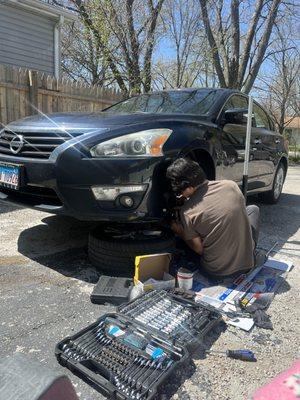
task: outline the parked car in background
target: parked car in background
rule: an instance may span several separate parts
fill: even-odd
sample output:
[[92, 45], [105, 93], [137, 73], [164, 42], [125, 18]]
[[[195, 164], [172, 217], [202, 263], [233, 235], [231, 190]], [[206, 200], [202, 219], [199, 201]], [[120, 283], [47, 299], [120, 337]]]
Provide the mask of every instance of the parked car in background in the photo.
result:
[[[166, 167], [177, 157], [185, 156], [194, 159], [201, 165], [209, 179], [231, 179], [241, 186], [242, 180], [246, 133], [247, 95], [234, 90], [205, 88], [164, 91], [136, 96], [118, 103], [99, 113], [62, 113], [32, 116], [9, 124], [0, 133], [0, 194], [8, 200], [15, 201], [52, 213], [69, 215], [81, 220], [115, 223], [141, 223], [151, 227], [161, 221], [168, 211], [169, 186], [165, 176]], [[283, 137], [275, 131], [274, 124], [267, 112], [255, 101], [253, 107], [248, 186], [248, 194], [258, 193], [267, 202], [276, 203], [280, 197], [288, 166], [288, 158]]]

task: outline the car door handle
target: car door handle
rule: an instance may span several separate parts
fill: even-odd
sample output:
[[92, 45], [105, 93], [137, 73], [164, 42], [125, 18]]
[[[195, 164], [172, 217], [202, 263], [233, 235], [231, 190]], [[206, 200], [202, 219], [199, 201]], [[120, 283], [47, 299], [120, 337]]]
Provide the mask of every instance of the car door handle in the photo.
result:
[[254, 143], [257, 145], [262, 143], [262, 140], [260, 139], [256, 139], [258, 138], [254, 139]]

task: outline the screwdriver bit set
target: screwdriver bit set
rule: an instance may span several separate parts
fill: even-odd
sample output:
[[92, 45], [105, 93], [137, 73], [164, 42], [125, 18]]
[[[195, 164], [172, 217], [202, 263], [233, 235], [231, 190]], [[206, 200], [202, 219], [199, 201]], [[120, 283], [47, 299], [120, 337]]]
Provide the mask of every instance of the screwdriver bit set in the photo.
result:
[[170, 374], [190, 357], [188, 343], [197, 342], [220, 320], [220, 316], [215, 312], [210, 311], [199, 305], [192, 305], [178, 300], [171, 294], [164, 291], [152, 291], [145, 294], [129, 303], [119, 307], [118, 312], [104, 315], [94, 323], [73, 336], [66, 338], [57, 344], [55, 352], [59, 363], [68, 368], [88, 382], [92, 382], [94, 386], [108, 398], [118, 400], [149, 400], [154, 398]]

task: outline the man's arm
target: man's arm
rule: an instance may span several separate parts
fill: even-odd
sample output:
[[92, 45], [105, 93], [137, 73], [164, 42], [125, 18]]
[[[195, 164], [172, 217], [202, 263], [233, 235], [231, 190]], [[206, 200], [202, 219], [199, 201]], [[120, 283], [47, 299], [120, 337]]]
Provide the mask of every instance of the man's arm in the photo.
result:
[[172, 220], [170, 226], [170, 227], [174, 233], [183, 239], [184, 239], [184, 230], [182, 224], [177, 222], [177, 221]]
[[189, 240], [186, 240], [187, 245], [195, 252], [200, 255], [202, 255], [203, 251], [203, 244], [202, 240], [200, 236], [198, 236], [194, 238]]
[[171, 226], [171, 228], [175, 234], [182, 238], [193, 251], [200, 255], [202, 255], [203, 251], [203, 244], [202, 240], [200, 236], [195, 236], [197, 237], [187, 240], [185, 239], [184, 230], [183, 226], [179, 223], [174, 221], [172, 221]]

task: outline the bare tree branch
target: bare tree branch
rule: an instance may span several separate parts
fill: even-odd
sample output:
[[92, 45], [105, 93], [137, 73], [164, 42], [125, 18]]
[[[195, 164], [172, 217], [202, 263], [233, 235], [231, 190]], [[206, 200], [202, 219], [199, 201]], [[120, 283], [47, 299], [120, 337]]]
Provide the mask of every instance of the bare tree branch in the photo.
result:
[[210, 46], [212, 53], [212, 57], [214, 61], [214, 65], [217, 73], [221, 88], [222, 87], [226, 87], [226, 83], [222, 68], [218, 49], [212, 30], [210, 22], [208, 15], [207, 6], [207, 1], [205, 0], [199, 0], [201, 8], [203, 21]]
[[248, 93], [251, 89], [256, 78], [263, 60], [265, 53], [267, 49], [270, 37], [276, 18], [278, 11], [279, 6], [282, 0], [273, 0], [271, 6], [268, 16], [264, 33], [258, 49], [258, 54], [256, 59], [252, 67], [249, 72], [248, 76], [243, 86], [244, 93]]
[[144, 61], [144, 88], [147, 93], [151, 88], [151, 63], [154, 46], [155, 32], [158, 17], [161, 10], [163, 4], [165, 0], [158, 0], [156, 7], [153, 6], [152, 0], [149, 0], [150, 5], [151, 9], [151, 17], [150, 24], [147, 35], [146, 44], [146, 49]]
[[244, 50], [242, 56], [242, 60], [239, 67], [238, 78], [238, 82], [242, 82], [243, 79], [245, 74], [249, 58], [252, 45], [254, 37], [261, 13], [262, 9], [264, 5], [264, 0], [258, 0], [256, 3], [255, 11], [254, 12], [250, 23], [250, 27], [247, 34], [246, 41], [244, 46]]
[[95, 27], [93, 23], [88, 14], [84, 4], [83, 4], [82, 0], [71, 0], [77, 7], [79, 12], [83, 19], [84, 23], [93, 33], [104, 56], [107, 61], [112, 72], [121, 90], [125, 93], [127, 93], [127, 88], [115, 63], [111, 54], [110, 50], [106, 47], [101, 35], [99, 31]]

